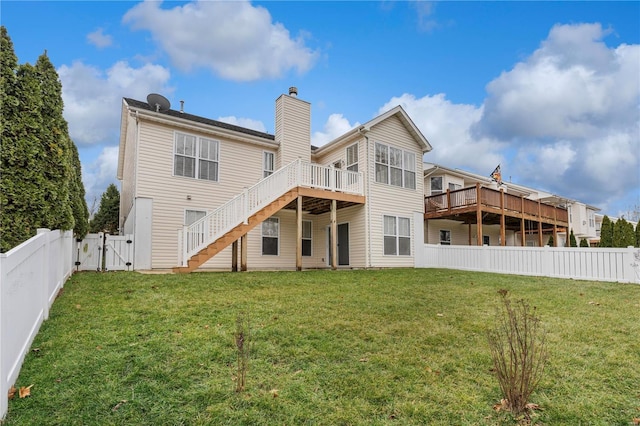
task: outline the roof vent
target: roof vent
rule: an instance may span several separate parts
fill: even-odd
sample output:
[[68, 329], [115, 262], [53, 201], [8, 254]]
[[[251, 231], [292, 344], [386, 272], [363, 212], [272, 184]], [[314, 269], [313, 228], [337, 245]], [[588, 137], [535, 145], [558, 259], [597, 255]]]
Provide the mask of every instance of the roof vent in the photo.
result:
[[293, 97], [297, 97], [298, 93], [297, 87], [293, 86], [289, 88], [289, 95]]

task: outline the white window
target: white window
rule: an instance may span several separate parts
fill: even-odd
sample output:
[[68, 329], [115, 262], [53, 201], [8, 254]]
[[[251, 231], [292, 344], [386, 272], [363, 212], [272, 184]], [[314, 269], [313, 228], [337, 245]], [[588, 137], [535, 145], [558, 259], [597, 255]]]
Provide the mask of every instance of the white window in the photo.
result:
[[274, 153], [265, 151], [263, 157], [263, 177], [266, 177], [274, 173]]
[[388, 146], [377, 143], [375, 145], [375, 176], [376, 182], [388, 184], [389, 166]]
[[206, 216], [207, 212], [202, 210], [185, 210], [185, 214], [184, 223], [185, 226], [188, 226], [192, 224], [198, 220]]
[[198, 138], [194, 136], [175, 132], [174, 160], [174, 175], [213, 181], [218, 181], [219, 163], [219, 141], [205, 138]]
[[443, 245], [450, 245], [451, 243], [451, 231], [449, 230], [441, 230], [439, 231], [440, 235], [440, 244]]
[[460, 184], [450, 183], [448, 185], [449, 190], [452, 191], [458, 190], [461, 189], [462, 186]]
[[278, 255], [279, 251], [279, 218], [271, 217], [262, 222], [262, 255]]
[[439, 177], [431, 177], [430, 180], [430, 191], [431, 195], [435, 195], [443, 193], [443, 179], [440, 175]]
[[[188, 245], [191, 246], [196, 246], [204, 242], [205, 233], [204, 232], [204, 224], [203, 224], [190, 231], [192, 232], [187, 233]], [[189, 226], [206, 216], [207, 212], [203, 210], [185, 210], [184, 223], [185, 226]]]
[[312, 256], [312, 221], [302, 220], [302, 256]]
[[591, 228], [595, 228], [595, 215], [593, 211], [589, 211], [588, 216], [589, 214], [589, 227]]
[[347, 170], [357, 172], [358, 170], [358, 144], [350, 145], [346, 150], [346, 159]]
[[416, 185], [416, 178], [415, 153], [406, 151], [379, 143], [375, 143], [376, 182], [383, 183], [406, 188], [415, 189]]
[[391, 216], [384, 215], [383, 218], [384, 255], [405, 255], [407, 256], [411, 254], [410, 219], [401, 217]]

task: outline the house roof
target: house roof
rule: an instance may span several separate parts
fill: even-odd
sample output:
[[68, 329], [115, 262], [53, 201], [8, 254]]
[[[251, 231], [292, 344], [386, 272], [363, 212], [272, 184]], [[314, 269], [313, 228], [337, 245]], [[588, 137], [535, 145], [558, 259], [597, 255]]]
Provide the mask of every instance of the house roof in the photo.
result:
[[[170, 109], [168, 111], [160, 113], [177, 118], [217, 127], [267, 139], [271, 140], [275, 140], [275, 136], [271, 134], [250, 129], [203, 117]], [[124, 98], [124, 100], [128, 106], [138, 109], [155, 112], [153, 108], [148, 103], [129, 98]]]
[[363, 134], [369, 131], [372, 127], [393, 116], [397, 116], [405, 127], [422, 148], [422, 152], [425, 153], [431, 151], [432, 147], [426, 138], [417, 127], [403, 108], [399, 105], [376, 117], [360, 126], [354, 128], [344, 134], [324, 145], [314, 150], [315, 155], [329, 149], [358, 134]]

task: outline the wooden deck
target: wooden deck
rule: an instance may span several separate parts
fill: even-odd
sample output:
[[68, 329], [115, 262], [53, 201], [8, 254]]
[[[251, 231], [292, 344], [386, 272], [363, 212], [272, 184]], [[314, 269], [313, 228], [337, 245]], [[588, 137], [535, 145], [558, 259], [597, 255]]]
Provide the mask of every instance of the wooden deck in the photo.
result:
[[476, 186], [425, 197], [425, 219], [449, 219], [463, 222], [469, 224], [478, 224], [478, 244], [482, 242], [482, 224], [501, 224], [501, 239], [503, 246], [505, 241], [505, 230], [521, 231], [522, 236], [522, 245], [524, 245], [526, 230], [535, 229], [539, 239], [539, 245], [542, 246], [542, 235], [546, 232], [553, 232], [555, 242], [559, 228], [568, 228], [568, 212], [565, 208], [532, 200], [482, 186], [478, 183]]

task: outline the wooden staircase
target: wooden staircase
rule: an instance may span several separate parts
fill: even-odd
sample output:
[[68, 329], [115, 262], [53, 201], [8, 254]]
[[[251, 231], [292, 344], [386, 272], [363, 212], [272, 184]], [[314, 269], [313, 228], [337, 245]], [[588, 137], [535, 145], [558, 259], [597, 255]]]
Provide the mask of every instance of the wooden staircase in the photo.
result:
[[298, 197], [298, 188], [294, 188], [276, 199], [253, 215], [249, 217], [246, 224], [241, 223], [194, 255], [188, 261], [188, 266], [173, 267], [173, 272], [178, 273], [188, 273], [197, 269], [207, 261], [254, 228], [268, 218], [286, 206]]

